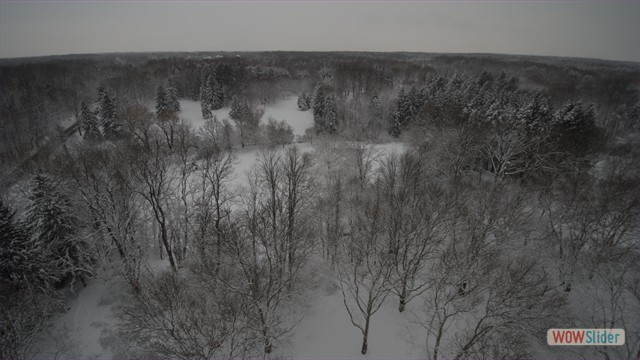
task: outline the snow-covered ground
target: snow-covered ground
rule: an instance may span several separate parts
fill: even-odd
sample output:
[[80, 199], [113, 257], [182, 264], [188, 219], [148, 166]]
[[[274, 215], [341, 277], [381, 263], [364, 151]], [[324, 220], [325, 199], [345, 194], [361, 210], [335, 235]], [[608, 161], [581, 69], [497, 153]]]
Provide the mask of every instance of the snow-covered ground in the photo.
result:
[[41, 348], [47, 349], [36, 355], [36, 359], [112, 359], [113, 356], [108, 346], [105, 346], [105, 340], [110, 331], [115, 327], [117, 321], [114, 317], [114, 307], [118, 305], [121, 300], [121, 295], [127, 291], [128, 285], [121, 279], [117, 277], [106, 279], [98, 277], [87, 281], [87, 288], [77, 282], [75, 293], [68, 293], [64, 311], [55, 317], [54, 324], [51, 335], [42, 340]]
[[370, 330], [368, 344], [368, 351], [366, 355], [361, 355], [362, 333], [350, 323], [348, 314], [345, 308], [337, 277], [333, 274], [328, 274], [324, 285], [314, 290], [309, 312], [306, 317], [295, 329], [291, 341], [292, 345], [287, 354], [293, 359], [417, 359], [425, 357], [420, 347], [413, 345], [415, 338], [409, 335], [409, 326], [411, 318], [410, 310], [413, 304], [409, 303], [407, 312], [399, 313], [397, 307], [397, 300], [390, 294], [385, 304], [373, 315]]
[[[299, 136], [304, 135], [306, 129], [313, 126], [313, 115], [311, 111], [300, 111], [297, 107], [297, 98], [294, 96], [290, 96], [266, 107], [261, 122], [266, 123], [270, 117], [279, 120], [283, 120], [289, 124], [293, 129], [294, 135]], [[181, 117], [187, 119], [196, 130], [203, 126], [205, 121], [202, 116], [200, 102], [182, 99], [180, 101], [182, 109]], [[211, 112], [220, 120], [229, 119], [229, 114], [230, 108], [226, 107]]]
[[[323, 278], [307, 297], [311, 299], [307, 305], [308, 310], [306, 316], [293, 330], [289, 346], [284, 346], [278, 351], [293, 359], [417, 359], [423, 357], [420, 346], [411, 345], [416, 339], [409, 334], [408, 325], [411, 319], [412, 303], [408, 305], [407, 311], [399, 313], [397, 309], [397, 299], [390, 295], [387, 301], [373, 317], [369, 337], [369, 351], [365, 356], [360, 353], [362, 338], [360, 331], [351, 324], [344, 306], [336, 275], [325, 269], [321, 270]], [[121, 295], [128, 289], [126, 283], [119, 279], [91, 279], [85, 289], [80, 286], [76, 294], [70, 296], [65, 311], [56, 318], [54, 332], [56, 339], [46, 339], [43, 346], [51, 349], [40, 354], [37, 358], [42, 359], [54, 358], [58, 349], [63, 348], [56, 356], [63, 359], [114, 359], [110, 343], [115, 339], [110, 336], [116, 329], [115, 311], [125, 298]], [[147, 267], [153, 271], [169, 270], [165, 260], [153, 259]]]

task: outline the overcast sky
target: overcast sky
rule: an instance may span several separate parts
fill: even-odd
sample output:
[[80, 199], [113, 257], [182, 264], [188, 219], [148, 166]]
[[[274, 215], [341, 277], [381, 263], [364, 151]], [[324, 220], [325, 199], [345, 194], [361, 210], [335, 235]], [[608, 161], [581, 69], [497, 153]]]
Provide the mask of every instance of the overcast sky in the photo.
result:
[[196, 1], [17, 1], [0, 0], [0, 58], [59, 54], [146, 51], [245, 51], [278, 50], [327, 51], [336, 50], [383, 51], [470, 52], [566, 56], [640, 61], [639, 1], [457, 1], [453, 2], [423, 1], [398, 2], [394, 1], [248, 1], [242, 2]]

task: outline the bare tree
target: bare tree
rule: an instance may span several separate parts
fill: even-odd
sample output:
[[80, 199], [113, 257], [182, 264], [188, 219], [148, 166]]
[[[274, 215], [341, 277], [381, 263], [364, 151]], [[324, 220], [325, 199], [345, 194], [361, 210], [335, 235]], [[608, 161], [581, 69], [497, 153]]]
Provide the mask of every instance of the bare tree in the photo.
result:
[[242, 149], [249, 142], [256, 143], [261, 118], [264, 114], [264, 108], [260, 106], [254, 106], [245, 101], [235, 100], [231, 106], [230, 116], [237, 126], [240, 138]]
[[[638, 212], [638, 200], [633, 179], [613, 175], [601, 180], [595, 180], [588, 174], [580, 173], [569, 174], [559, 182], [560, 186], [554, 187], [542, 195], [543, 215], [547, 218], [549, 237], [557, 247], [561, 279], [566, 286], [566, 290], [570, 291], [575, 271], [579, 264], [586, 259], [600, 261], [620, 253], [623, 248], [628, 248], [633, 242], [633, 233]], [[600, 258], [589, 258], [592, 252], [598, 252]]]
[[190, 237], [189, 235], [193, 226], [191, 222], [191, 205], [190, 201], [192, 197], [190, 179], [195, 170], [193, 161], [195, 156], [197, 143], [195, 136], [188, 122], [182, 119], [180, 123], [176, 125], [174, 132], [175, 138], [174, 150], [179, 174], [176, 195], [177, 198], [173, 201], [174, 205], [171, 207], [172, 213], [172, 217], [176, 220], [172, 222], [172, 243], [177, 260], [181, 261], [186, 255]]
[[345, 228], [343, 216], [347, 212], [343, 210], [344, 206], [344, 194], [345, 190], [341, 176], [335, 176], [324, 188], [324, 196], [318, 199], [317, 207], [320, 215], [316, 219], [317, 225], [321, 230], [322, 253], [324, 258], [330, 261], [332, 269], [336, 264], [339, 244], [344, 232]]
[[394, 258], [393, 280], [394, 284], [393, 292], [399, 297], [399, 312], [404, 311], [406, 304], [427, 289], [430, 283], [427, 277], [420, 275], [425, 269], [425, 263], [436, 258], [447, 233], [447, 201], [445, 191], [426, 179], [422, 161], [417, 155], [411, 152], [407, 152], [399, 157], [393, 153], [382, 162], [380, 179], [384, 193], [385, 205], [383, 221], [389, 245], [389, 252]]
[[3, 286], [3, 292], [0, 298], [2, 302], [2, 309], [0, 310], [1, 324], [0, 340], [3, 342], [0, 351], [3, 359], [24, 359], [32, 357], [38, 353], [36, 345], [39, 339], [50, 335], [52, 325], [51, 320], [53, 316], [62, 307], [63, 301], [51, 291], [45, 292], [27, 284], [20, 289], [11, 289], [6, 282]]
[[388, 250], [388, 243], [384, 240], [383, 211], [381, 192], [378, 186], [374, 186], [370, 194], [366, 194], [361, 203], [354, 206], [350, 221], [350, 238], [342, 244], [343, 254], [347, 255], [337, 263], [341, 290], [344, 304], [353, 325], [361, 331], [363, 337], [361, 353], [366, 354], [368, 350], [368, 339], [372, 316], [378, 311], [392, 288], [391, 280], [393, 257]]
[[375, 164], [381, 158], [381, 152], [377, 148], [375, 144], [361, 141], [354, 141], [350, 143], [354, 158], [357, 172], [356, 173], [359, 186], [363, 189], [367, 186]]
[[581, 306], [581, 311], [574, 314], [576, 321], [587, 327], [611, 329], [612, 328], [621, 328], [625, 330], [625, 342], [623, 346], [605, 346], [585, 347], [581, 354], [584, 358], [595, 357], [601, 357], [607, 359], [636, 359], [640, 354], [640, 343], [639, 339], [640, 327], [634, 316], [640, 311], [640, 298], [638, 288], [637, 260], [638, 256], [637, 250], [620, 249], [623, 254], [603, 260], [599, 254], [593, 254], [592, 261], [587, 266], [591, 274], [588, 280], [581, 284], [582, 291], [590, 297], [590, 301]]
[[198, 184], [195, 184], [194, 197], [193, 201], [196, 209], [196, 238], [201, 256], [206, 255], [210, 236], [215, 239], [216, 256], [220, 257], [223, 245], [221, 236], [222, 224], [229, 216], [231, 212], [231, 203], [235, 196], [229, 185], [232, 179], [234, 165], [237, 161], [235, 150], [226, 146], [224, 139], [224, 128], [216, 125], [216, 119], [209, 121], [200, 135], [198, 162], [195, 171], [198, 177]]
[[221, 257], [222, 264], [217, 274], [218, 280], [228, 290], [240, 296], [248, 302], [249, 318], [256, 320], [250, 324], [258, 336], [256, 339], [261, 345], [263, 356], [270, 356], [274, 347], [293, 327], [284, 323], [282, 312], [295, 296], [305, 290], [294, 286], [304, 259], [306, 247], [302, 241], [305, 234], [306, 210], [305, 199], [301, 198], [309, 188], [304, 184], [308, 179], [308, 160], [295, 149], [291, 149], [286, 157], [288, 165], [283, 167], [283, 161], [274, 151], [268, 151], [261, 154], [257, 165], [248, 175], [248, 186], [242, 193], [239, 216], [230, 218], [222, 224], [221, 233], [224, 252]]
[[133, 296], [130, 302], [122, 308], [118, 315], [121, 322], [118, 335], [129, 340], [129, 347], [125, 349], [118, 349], [121, 357], [149, 357], [167, 359], [188, 359], [237, 358], [252, 355], [246, 340], [251, 338], [248, 329], [244, 302], [231, 294], [226, 293], [222, 288], [194, 286], [198, 279], [192, 275], [182, 275], [169, 271], [156, 276], [150, 276], [141, 282], [141, 291]]
[[154, 219], [160, 230], [160, 239], [163, 245], [170, 263], [173, 270], [177, 272], [177, 266], [173, 252], [173, 247], [170, 242], [170, 200], [175, 187], [177, 177], [172, 165], [172, 159], [170, 149], [159, 130], [151, 128], [148, 144], [132, 144], [128, 160], [132, 168], [132, 176], [137, 181], [136, 192], [151, 208]]
[[436, 262], [430, 266], [429, 279], [432, 284], [424, 299], [424, 317], [420, 317], [417, 322], [427, 330], [426, 345], [427, 356], [435, 360], [442, 355], [443, 342], [450, 337], [446, 332], [453, 322], [462, 316], [472, 311], [481, 301], [482, 285], [487, 279], [493, 268], [490, 260], [494, 252], [485, 246], [472, 246], [468, 243], [458, 244], [452, 241]]
[[297, 146], [292, 146], [287, 151], [282, 162], [283, 172], [283, 180], [286, 184], [284, 188], [285, 192], [286, 214], [286, 233], [288, 270], [291, 274], [312, 248], [314, 244], [308, 239], [312, 239], [310, 226], [312, 217], [313, 216], [311, 207], [315, 199], [314, 193], [316, 188], [311, 171], [312, 164], [310, 154], [301, 152]]
[[[127, 167], [123, 167], [120, 161], [128, 156], [126, 152], [128, 148], [92, 148], [87, 146], [80, 148], [78, 154], [67, 162], [68, 167], [67, 171], [75, 183], [78, 194], [89, 210], [89, 217], [97, 236], [99, 236], [111, 245], [104, 251], [99, 250], [96, 254], [103, 255], [102, 261], [107, 264], [113, 261], [111, 255], [114, 249], [122, 265], [122, 273], [134, 290], [138, 291], [138, 278], [145, 245], [142, 239], [143, 223], [140, 206], [134, 197], [134, 190], [131, 177]], [[97, 242], [98, 247], [105, 244]]]
[[[461, 359], [470, 357], [497, 356], [495, 357], [515, 355], [512, 351], [524, 352], [524, 349], [506, 347], [497, 352], [491, 348], [486, 348], [487, 339], [496, 338], [492, 343], [499, 343], [505, 334], [511, 334], [511, 338], [524, 338], [529, 335], [543, 342], [545, 331], [556, 323], [562, 307], [567, 300], [549, 285], [546, 275], [533, 259], [525, 257], [515, 257], [507, 260], [492, 259], [499, 264], [497, 268], [493, 273], [478, 305], [474, 311], [479, 315], [469, 322], [469, 327], [464, 328], [456, 338], [454, 359]], [[521, 346], [525, 344], [513, 344]]]

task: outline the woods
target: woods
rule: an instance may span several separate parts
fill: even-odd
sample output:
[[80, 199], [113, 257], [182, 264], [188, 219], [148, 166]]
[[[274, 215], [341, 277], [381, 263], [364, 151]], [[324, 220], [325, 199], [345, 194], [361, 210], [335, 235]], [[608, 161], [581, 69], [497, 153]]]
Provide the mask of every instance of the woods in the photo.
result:
[[[243, 53], [235, 58], [164, 56], [130, 62], [128, 68], [103, 59], [0, 66], [0, 72], [11, 80], [2, 94], [3, 140], [3, 190], [0, 208], [3, 358], [28, 358], [42, 352], [43, 340], [60, 329], [58, 319], [71, 315], [77, 299], [99, 289], [112, 294], [100, 339], [113, 358], [277, 358], [291, 356], [301, 325], [325, 315], [313, 313], [324, 301], [338, 304], [333, 316], [345, 321], [340, 333], [357, 354], [376, 356], [392, 335], [382, 332], [391, 316], [407, 334], [406, 345], [428, 359], [503, 358], [544, 357], [547, 328], [624, 328], [628, 336], [622, 347], [582, 347], [574, 352], [558, 350], [557, 357], [636, 358], [639, 353], [638, 324], [631, 316], [640, 308], [637, 283], [637, 138], [633, 96], [612, 97], [595, 89], [604, 83], [622, 95], [631, 86], [637, 96], [637, 68], [578, 60], [569, 67], [558, 60], [484, 56], [352, 53]], [[56, 103], [73, 124], [53, 136], [49, 107]], [[65, 97], [61, 83], [71, 67], [86, 75]], [[591, 86], [565, 92], [555, 77], [566, 73]], [[48, 94], [28, 86], [21, 77], [40, 80], [46, 75], [54, 79]], [[125, 76], [140, 76], [146, 80], [129, 86]], [[95, 71], [92, 64], [108, 65], [108, 73]], [[307, 116], [309, 128], [300, 130], [301, 116]]]

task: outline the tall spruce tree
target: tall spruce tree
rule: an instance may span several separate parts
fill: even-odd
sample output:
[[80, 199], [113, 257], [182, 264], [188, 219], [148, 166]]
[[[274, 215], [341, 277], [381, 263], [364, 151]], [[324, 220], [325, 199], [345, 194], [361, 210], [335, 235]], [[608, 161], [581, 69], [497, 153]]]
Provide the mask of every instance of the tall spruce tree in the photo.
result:
[[334, 133], [338, 130], [337, 115], [337, 105], [335, 96], [332, 94], [330, 94], [325, 97], [324, 112], [323, 124], [324, 130], [328, 133]]
[[97, 117], [94, 112], [90, 110], [88, 106], [83, 102], [81, 102], [80, 125], [84, 131], [84, 138], [88, 140], [99, 140], [102, 136], [99, 129]]
[[157, 116], [159, 120], [167, 120], [171, 114], [171, 110], [169, 106], [166, 92], [164, 88], [160, 85], [156, 87], [155, 107]]
[[211, 99], [210, 101], [211, 109], [216, 110], [222, 108], [224, 104], [224, 92], [222, 87], [212, 76], [210, 85], [211, 93]]
[[0, 198], [0, 234], [2, 234], [2, 245], [0, 249], [0, 274], [5, 291], [7, 284], [17, 288], [24, 285], [33, 286], [41, 290], [48, 290], [50, 286], [60, 280], [61, 276], [59, 271], [60, 261], [49, 251], [49, 247], [44, 244], [32, 240], [24, 222], [20, 221], [15, 217], [15, 213]]
[[26, 216], [34, 242], [37, 246], [48, 250], [54, 258], [60, 260], [60, 272], [66, 276], [81, 275], [87, 268], [88, 262], [85, 254], [84, 245], [77, 234], [78, 220], [73, 213], [70, 198], [60, 190], [58, 183], [48, 175], [39, 173], [31, 181], [28, 197], [30, 201]]
[[118, 116], [115, 97], [110, 94], [105, 88], [101, 87], [98, 92], [98, 114], [100, 117], [105, 137], [114, 138], [120, 134], [122, 127], [122, 125]]
[[165, 94], [167, 105], [170, 112], [177, 113], [181, 111], [181, 106], [179, 101], [178, 92], [174, 84], [172, 79], [169, 79], [169, 83], [166, 89]]

